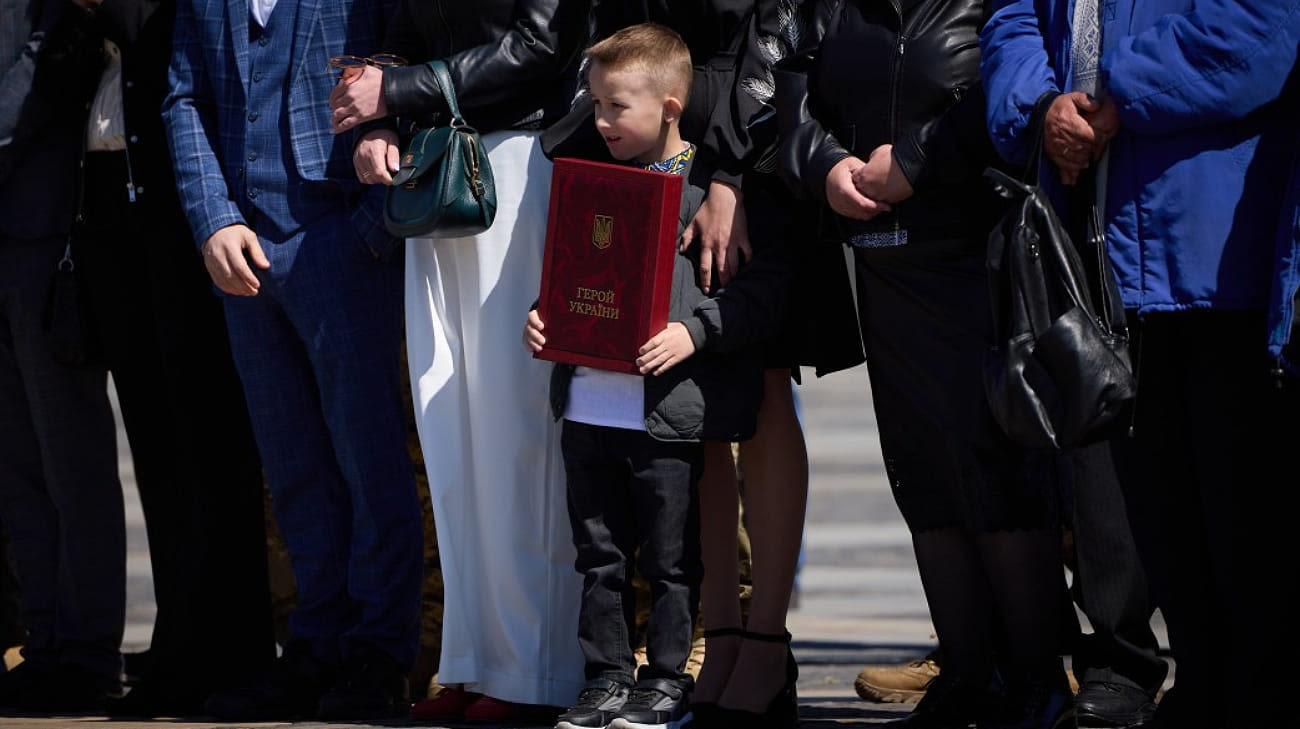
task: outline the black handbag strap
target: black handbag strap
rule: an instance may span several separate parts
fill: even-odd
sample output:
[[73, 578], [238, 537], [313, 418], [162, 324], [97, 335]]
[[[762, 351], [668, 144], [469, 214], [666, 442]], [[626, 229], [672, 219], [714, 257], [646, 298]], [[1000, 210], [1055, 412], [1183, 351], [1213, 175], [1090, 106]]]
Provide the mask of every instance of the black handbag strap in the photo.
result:
[[1040, 179], [1040, 163], [1044, 141], [1045, 116], [1052, 103], [1060, 94], [1054, 91], [1049, 91], [1042, 94], [1036, 101], [1030, 118], [1029, 125], [1032, 141], [1026, 168], [1020, 179], [1028, 185], [1037, 186]]
[[442, 93], [452, 118], [452, 126], [459, 126], [465, 123], [459, 108], [451, 78], [447, 64], [441, 60], [432, 60], [426, 64], [433, 73]]

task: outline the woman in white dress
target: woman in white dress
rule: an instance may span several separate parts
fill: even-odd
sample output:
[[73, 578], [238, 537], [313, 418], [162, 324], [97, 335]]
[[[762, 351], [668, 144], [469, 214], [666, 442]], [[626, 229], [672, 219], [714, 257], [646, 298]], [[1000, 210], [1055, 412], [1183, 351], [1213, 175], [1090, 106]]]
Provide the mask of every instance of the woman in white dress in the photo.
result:
[[567, 706], [583, 687], [582, 662], [576, 639], [576, 615], [581, 586], [567, 526], [563, 466], [558, 454], [558, 432], [547, 403], [548, 364], [533, 360], [518, 350], [518, 323], [536, 297], [540, 281], [551, 167], [536, 141], [541, 129], [567, 111], [574, 92], [577, 58], [585, 39], [589, 0], [480, 0], [475, 3], [402, 0], [382, 50], [411, 60], [404, 68], [368, 66], [352, 83], [341, 85], [332, 100], [335, 127], [341, 131], [366, 121], [375, 125], [358, 144], [353, 161], [361, 181], [390, 184], [400, 150], [395, 122], [445, 123], [446, 108], [438, 83], [423, 61], [445, 60], [466, 123], [480, 130], [495, 177], [498, 206], [495, 222], [484, 234], [464, 239], [410, 239], [405, 243], [407, 347], [415, 411], [431, 489], [444, 582], [443, 636], [438, 681], [447, 689], [413, 707], [417, 718], [506, 721], [542, 718], [550, 706]]

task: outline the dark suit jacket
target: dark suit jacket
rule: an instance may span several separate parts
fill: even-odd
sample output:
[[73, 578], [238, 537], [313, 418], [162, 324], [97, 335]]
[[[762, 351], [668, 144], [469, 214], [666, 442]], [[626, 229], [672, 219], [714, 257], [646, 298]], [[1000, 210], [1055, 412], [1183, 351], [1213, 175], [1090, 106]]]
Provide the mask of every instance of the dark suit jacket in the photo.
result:
[[93, 16], [67, 0], [0, 0], [0, 237], [37, 238], [66, 235], [71, 227], [77, 197], [77, 160], [81, 150], [87, 108], [98, 82], [97, 70], [102, 63], [102, 42], [88, 29]]

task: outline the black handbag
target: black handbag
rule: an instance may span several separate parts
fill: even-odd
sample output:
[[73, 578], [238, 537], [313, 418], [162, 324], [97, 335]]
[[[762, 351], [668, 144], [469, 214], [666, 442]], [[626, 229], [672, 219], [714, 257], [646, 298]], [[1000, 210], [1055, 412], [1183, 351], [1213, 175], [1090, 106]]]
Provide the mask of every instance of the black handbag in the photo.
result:
[[[1094, 201], [1081, 245], [1076, 246], [1037, 182], [1039, 136], [1025, 183], [991, 167], [984, 174], [1012, 204], [989, 238], [987, 264], [996, 335], [995, 344], [985, 358], [983, 376], [987, 397], [995, 418], [1013, 441], [1028, 447], [1058, 450], [1101, 440], [1117, 434], [1136, 395], [1136, 382], [1131, 365], [1128, 334], [1115, 276], [1106, 253], [1104, 232]], [[1086, 268], [1080, 249], [1096, 263]]]
[[451, 116], [450, 125], [419, 130], [411, 140], [401, 158], [401, 165], [386, 193], [383, 210], [385, 226], [394, 236], [407, 237], [457, 238], [475, 235], [488, 229], [494, 220], [497, 204], [493, 173], [478, 132], [466, 123], [460, 112], [446, 65], [443, 61], [432, 61], [427, 64], [433, 71], [446, 101]]
[[64, 255], [57, 265], [50, 283], [42, 324], [49, 333], [53, 359], [60, 364], [75, 367], [96, 367], [102, 364], [103, 356], [102, 349], [95, 334], [89, 305], [79, 282], [80, 276], [73, 261], [71, 244], [65, 246]]

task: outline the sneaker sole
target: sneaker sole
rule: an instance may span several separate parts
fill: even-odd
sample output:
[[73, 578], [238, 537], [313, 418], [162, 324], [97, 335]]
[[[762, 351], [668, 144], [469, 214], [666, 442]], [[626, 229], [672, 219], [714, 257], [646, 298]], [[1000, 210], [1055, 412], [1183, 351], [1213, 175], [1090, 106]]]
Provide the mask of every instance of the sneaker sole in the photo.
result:
[[607, 729], [679, 729], [689, 724], [694, 720], [693, 713], [689, 711], [680, 719], [662, 724], [646, 724], [630, 722], [620, 717], [615, 718], [609, 725]]
[[1076, 719], [1078, 727], [1097, 728], [1138, 727], [1151, 720], [1155, 714], [1155, 706], [1151, 705], [1149, 709], [1140, 710], [1130, 714], [1121, 716], [1096, 714], [1088, 711], [1076, 711]]
[[585, 725], [575, 724], [565, 721], [558, 721], [555, 725], [554, 729], [608, 729], [609, 725]]

